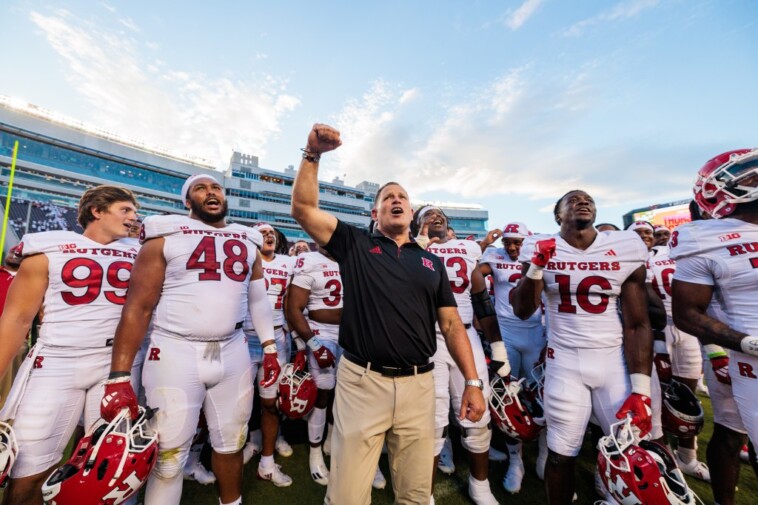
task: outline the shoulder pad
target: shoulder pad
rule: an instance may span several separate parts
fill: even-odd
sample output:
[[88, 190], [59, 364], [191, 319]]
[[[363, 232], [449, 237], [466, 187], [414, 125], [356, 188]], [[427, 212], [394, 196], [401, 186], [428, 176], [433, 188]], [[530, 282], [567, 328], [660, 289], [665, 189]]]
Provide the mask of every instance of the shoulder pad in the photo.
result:
[[166, 236], [181, 232], [183, 228], [186, 229], [192, 225], [191, 219], [187, 216], [173, 215], [156, 215], [146, 217], [143, 221], [140, 236], [140, 241], [144, 243], [144, 241], [154, 238]]
[[19, 245], [20, 253], [23, 257], [26, 257], [42, 253], [58, 252], [67, 248], [76, 247], [82, 236], [72, 231], [58, 230], [44, 232], [30, 233], [23, 236]]
[[669, 241], [669, 257], [675, 260], [700, 253], [702, 248], [698, 239], [698, 229], [703, 225], [700, 223], [705, 223], [708, 221], [698, 221], [694, 222], [686, 223], [675, 228]]

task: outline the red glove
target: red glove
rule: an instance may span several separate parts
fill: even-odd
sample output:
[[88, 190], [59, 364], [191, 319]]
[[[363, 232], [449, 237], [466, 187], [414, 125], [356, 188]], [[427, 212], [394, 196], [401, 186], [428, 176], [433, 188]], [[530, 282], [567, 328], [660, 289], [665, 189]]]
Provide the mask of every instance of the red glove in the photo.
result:
[[266, 345], [263, 350], [264, 351], [262, 364], [263, 368], [263, 379], [261, 382], [261, 387], [268, 387], [276, 383], [277, 380], [281, 371], [281, 366], [278, 360], [278, 355], [275, 344]]
[[652, 428], [651, 409], [651, 401], [650, 397], [636, 393], [631, 393], [617, 413], [616, 415], [617, 419], [623, 419], [629, 414], [631, 414], [631, 423], [640, 430], [639, 438], [642, 438], [648, 434]]
[[335, 357], [331, 351], [326, 347], [315, 337], [311, 337], [306, 343], [312, 352], [318, 363], [320, 368], [322, 369], [334, 366], [335, 362]]
[[101, 402], [100, 415], [106, 421], [110, 422], [120, 413], [122, 409], [128, 409], [132, 420], [136, 420], [138, 416], [138, 401], [131, 384], [130, 376], [124, 376], [116, 378], [109, 379], [105, 382], [104, 389], [104, 395]]
[[722, 383], [728, 385], [732, 384], [728, 369], [729, 361], [729, 356], [718, 356], [710, 359], [712, 369], [714, 373], [717, 380]]
[[670, 357], [670, 355], [666, 353], [658, 353], [654, 355], [654, 365], [655, 365], [659, 381], [665, 383], [669, 383], [672, 379], [672, 367]]
[[306, 352], [303, 350], [298, 350], [293, 361], [293, 366], [296, 371], [301, 371], [305, 370], [307, 361], [306, 360]]
[[550, 258], [554, 256], [556, 252], [556, 242], [555, 238], [549, 238], [551, 239], [536, 241], [535, 248], [531, 261], [534, 264], [540, 267], [544, 268], [547, 264]]

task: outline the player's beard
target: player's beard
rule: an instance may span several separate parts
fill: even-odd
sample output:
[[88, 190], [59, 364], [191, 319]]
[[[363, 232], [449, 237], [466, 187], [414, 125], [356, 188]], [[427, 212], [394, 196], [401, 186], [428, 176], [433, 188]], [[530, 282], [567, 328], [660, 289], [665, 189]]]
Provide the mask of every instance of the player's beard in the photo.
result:
[[195, 200], [189, 199], [191, 210], [194, 216], [206, 223], [217, 223], [223, 220], [226, 216], [228, 212], [228, 201], [224, 199], [222, 206], [221, 211], [217, 213], [210, 213], [204, 210], [203, 205], [194, 201]]

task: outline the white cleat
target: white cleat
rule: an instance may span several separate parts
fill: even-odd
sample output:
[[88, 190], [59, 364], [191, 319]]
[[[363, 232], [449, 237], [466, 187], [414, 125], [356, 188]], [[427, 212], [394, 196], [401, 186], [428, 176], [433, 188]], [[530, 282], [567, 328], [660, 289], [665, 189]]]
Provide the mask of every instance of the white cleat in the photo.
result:
[[452, 475], [455, 471], [455, 465], [453, 461], [452, 443], [449, 438], [447, 438], [440, 454], [438, 463], [437, 468], [443, 473], [447, 475]]
[[320, 450], [316, 451], [311, 451], [309, 458], [309, 465], [312, 479], [318, 484], [324, 486], [328, 485], [329, 477], [329, 472], [324, 460], [323, 456]]
[[380, 490], [385, 488], [387, 483], [386, 479], [381, 471], [380, 467], [377, 465], [376, 472], [374, 478], [372, 482], [372, 487], [375, 489]]
[[260, 445], [255, 443], [252, 439], [247, 442], [243, 448], [243, 464], [247, 464], [253, 457], [260, 453], [262, 449]]
[[282, 437], [284, 436], [279, 435], [276, 440], [275, 445], [275, 449], [278, 454], [283, 457], [289, 457], [293, 454], [293, 450], [289, 443]]
[[505, 490], [512, 494], [520, 493], [523, 478], [525, 473], [525, 469], [521, 458], [512, 458], [505, 476], [503, 480], [503, 486]]
[[679, 453], [675, 453], [675, 457], [676, 463], [679, 468], [684, 474], [706, 482], [710, 482], [710, 473], [707, 465], [704, 463], [695, 459], [688, 463], [684, 463], [679, 457]]
[[488, 480], [479, 481], [470, 476], [469, 477], [468, 493], [471, 500], [477, 505], [498, 505], [498, 502], [492, 493], [490, 487]]
[[197, 460], [193, 465], [185, 466], [183, 480], [193, 480], [202, 485], [208, 485], [216, 482], [216, 477], [212, 472], [208, 470]]
[[272, 482], [276, 487], [288, 487], [293, 483], [292, 478], [281, 471], [281, 465], [276, 464], [271, 468], [264, 468], [260, 465], [258, 466], [257, 473], [257, 478], [260, 480], [264, 480]]
[[707, 397], [710, 397], [708, 388], [707, 387], [703, 381], [701, 376], [701, 378], [696, 385], [696, 393], [703, 395]]
[[502, 462], [506, 461], [508, 459], [508, 455], [504, 452], [498, 450], [492, 447], [489, 448], [488, 457], [489, 461]]

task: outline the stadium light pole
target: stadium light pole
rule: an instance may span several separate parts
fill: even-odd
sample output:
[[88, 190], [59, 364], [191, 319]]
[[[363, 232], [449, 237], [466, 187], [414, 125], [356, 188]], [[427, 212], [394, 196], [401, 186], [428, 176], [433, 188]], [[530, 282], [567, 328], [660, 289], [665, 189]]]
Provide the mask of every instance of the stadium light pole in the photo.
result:
[[7, 226], [9, 218], [9, 213], [11, 202], [11, 197], [13, 186], [14, 177], [19, 144], [17, 139], [14, 144], [9, 182], [6, 198], [3, 221], [2, 228], [2, 232], [0, 238], [0, 265], [3, 263], [5, 255], [4, 251], [6, 236]]

